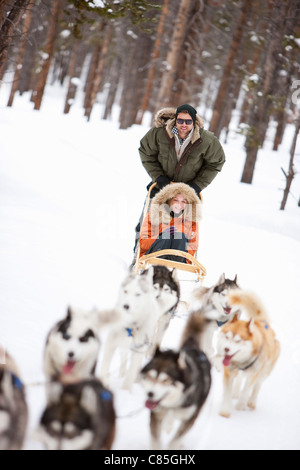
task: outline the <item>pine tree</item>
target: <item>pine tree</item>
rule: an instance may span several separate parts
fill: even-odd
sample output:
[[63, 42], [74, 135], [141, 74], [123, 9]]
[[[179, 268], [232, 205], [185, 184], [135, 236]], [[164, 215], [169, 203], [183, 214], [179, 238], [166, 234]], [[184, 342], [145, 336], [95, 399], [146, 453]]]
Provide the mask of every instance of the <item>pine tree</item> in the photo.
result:
[[2, 71], [7, 57], [8, 49], [13, 37], [13, 33], [17, 26], [22, 16], [28, 5], [30, 0], [16, 0], [10, 10], [6, 18], [4, 14], [4, 2], [2, 1], [0, 5], [0, 14], [4, 20], [1, 25], [0, 34], [0, 78], [2, 75]]
[[170, 40], [170, 46], [166, 61], [166, 66], [162, 77], [160, 89], [157, 101], [157, 107], [169, 106], [171, 101], [172, 88], [175, 86], [178, 69], [180, 64], [181, 56], [183, 53], [182, 48], [186, 34], [187, 25], [190, 18], [190, 14], [193, 4], [193, 0], [183, 0], [181, 1], [172, 36]]
[[60, 0], [54, 0], [54, 1], [49, 19], [49, 27], [45, 45], [44, 47], [43, 54], [42, 63], [40, 72], [37, 77], [34, 91], [33, 92], [32, 100], [34, 101], [34, 109], [39, 110], [41, 106], [42, 101], [48, 75], [52, 59], [54, 54], [54, 50], [58, 25], [60, 16], [62, 12], [63, 2]]
[[11, 107], [13, 104], [15, 94], [18, 89], [22, 68], [22, 63], [24, 62], [24, 58], [27, 42], [27, 36], [29, 29], [32, 17], [33, 8], [34, 6], [35, 0], [31, 0], [31, 2], [28, 6], [23, 23], [22, 34], [17, 57], [15, 71], [11, 91], [8, 102], [8, 107]]
[[218, 137], [219, 137], [226, 118], [226, 109], [229, 98], [230, 91], [234, 70], [236, 66], [236, 60], [244, 30], [252, 5], [252, 0], [244, 0], [243, 4], [240, 11], [240, 14], [236, 28], [233, 35], [232, 40], [226, 62], [222, 79], [219, 88], [216, 100], [214, 104], [212, 117], [209, 130], [213, 132]]

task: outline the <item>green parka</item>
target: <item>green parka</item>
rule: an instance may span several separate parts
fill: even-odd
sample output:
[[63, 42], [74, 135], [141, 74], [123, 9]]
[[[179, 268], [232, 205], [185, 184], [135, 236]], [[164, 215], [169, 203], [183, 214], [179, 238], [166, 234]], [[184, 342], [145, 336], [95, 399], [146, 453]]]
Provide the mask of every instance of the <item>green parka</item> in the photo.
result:
[[185, 150], [180, 160], [182, 164], [174, 178], [174, 174], [178, 163], [175, 147], [175, 135], [171, 132], [176, 123], [175, 116], [176, 112], [176, 108], [164, 108], [157, 113], [154, 121], [155, 127], [151, 128], [141, 141], [139, 151], [142, 163], [154, 183], [159, 176], [166, 176], [173, 182], [194, 183], [202, 190], [207, 187], [221, 170], [225, 162], [225, 155], [222, 147], [218, 139], [210, 132], [203, 129], [204, 121], [197, 115], [192, 137], [191, 141]]

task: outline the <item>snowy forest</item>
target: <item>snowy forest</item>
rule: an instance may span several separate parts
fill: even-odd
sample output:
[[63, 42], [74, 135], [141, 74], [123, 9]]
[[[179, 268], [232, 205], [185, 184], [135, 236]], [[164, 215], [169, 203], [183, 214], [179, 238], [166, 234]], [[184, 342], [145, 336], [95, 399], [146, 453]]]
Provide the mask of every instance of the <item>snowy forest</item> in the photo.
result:
[[[30, 92], [35, 111], [43, 106], [43, 97], [47, 83], [58, 82], [68, 90], [62, 107], [63, 113], [70, 113], [79, 84], [84, 86], [83, 113], [89, 121], [95, 104], [100, 100], [105, 105], [102, 119], [110, 119], [113, 105], [118, 103], [120, 111], [119, 120], [120, 129], [126, 129], [135, 124], [141, 124], [147, 113], [153, 114], [163, 106], [174, 106], [188, 101], [201, 110], [210, 130], [218, 137], [227, 132], [238, 109], [237, 130], [245, 136], [246, 159], [241, 181], [251, 185], [258, 151], [263, 145], [270, 121], [276, 122], [277, 128], [272, 149], [277, 150], [282, 141], [287, 123], [295, 123], [295, 140], [299, 130], [300, 4], [298, 0], [157, 0], [148, 1], [80, 0], [0, 0], [0, 80], [12, 84], [7, 106], [13, 106], [15, 93]], [[293, 161], [288, 169], [283, 170], [287, 181], [286, 197], [293, 178]]]

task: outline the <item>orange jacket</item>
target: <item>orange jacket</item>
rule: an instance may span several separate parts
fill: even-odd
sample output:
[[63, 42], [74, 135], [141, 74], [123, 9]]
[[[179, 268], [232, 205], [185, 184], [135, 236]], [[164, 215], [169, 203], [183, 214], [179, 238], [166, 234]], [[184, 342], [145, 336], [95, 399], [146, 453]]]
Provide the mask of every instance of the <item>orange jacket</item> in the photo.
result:
[[[188, 253], [195, 256], [199, 244], [198, 225], [196, 222], [187, 221], [182, 217], [176, 217], [172, 218], [169, 224], [163, 223], [157, 225], [151, 224], [149, 213], [143, 223], [141, 228], [140, 237], [140, 256], [143, 256], [150, 248], [159, 235], [161, 233], [167, 228], [174, 225], [177, 229], [177, 237], [179, 233], [184, 233], [188, 241]], [[188, 264], [190, 262], [187, 260]]]

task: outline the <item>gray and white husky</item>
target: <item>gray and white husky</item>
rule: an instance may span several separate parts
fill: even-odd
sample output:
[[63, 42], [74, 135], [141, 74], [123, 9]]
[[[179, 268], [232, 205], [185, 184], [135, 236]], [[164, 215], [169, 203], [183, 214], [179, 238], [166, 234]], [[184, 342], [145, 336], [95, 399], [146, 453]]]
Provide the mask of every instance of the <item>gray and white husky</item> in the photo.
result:
[[[180, 449], [182, 445], [182, 440], [192, 427], [200, 412], [208, 396], [211, 386], [211, 365], [204, 352], [201, 351], [199, 340], [205, 326], [205, 319], [200, 315], [191, 313], [181, 339], [180, 351], [170, 350], [161, 351], [158, 347], [151, 361], [142, 369], [140, 376], [140, 382], [146, 393], [146, 406], [150, 411], [151, 448], [158, 450], [164, 448], [162, 440], [163, 431], [175, 432], [168, 446], [171, 449]], [[179, 428], [175, 430], [175, 421], [179, 421]]]
[[[117, 349], [120, 353], [121, 359], [120, 376], [125, 378], [123, 387], [130, 390], [140, 370], [144, 358], [152, 351], [155, 332], [156, 327], [159, 316], [159, 311], [153, 284], [153, 266], [142, 274], [137, 274], [130, 272], [123, 281], [120, 287], [116, 304], [110, 315], [114, 317], [122, 318], [110, 327], [105, 343], [100, 375], [101, 373], [101, 379], [108, 382], [112, 360]], [[110, 312], [105, 312], [108, 317]]]
[[26, 399], [25, 387], [20, 377], [20, 373], [14, 360], [0, 345], [0, 430], [0, 450], [22, 450], [27, 429], [28, 417], [28, 407]]
[[52, 382], [47, 385], [47, 405], [41, 417], [39, 426], [35, 433], [35, 438], [41, 442], [47, 450], [110, 450], [112, 446], [115, 436], [116, 419], [114, 405], [114, 398], [111, 392], [103, 386], [99, 380], [95, 379], [91, 379], [71, 384], [62, 384], [59, 382]]
[[235, 315], [241, 313], [237, 307], [228, 304], [227, 297], [231, 290], [240, 288], [238, 287], [237, 274], [233, 280], [226, 278], [225, 274], [223, 273], [215, 284], [210, 287], [202, 287], [195, 289], [192, 293], [189, 305], [189, 312], [197, 312], [205, 317], [207, 323], [201, 342], [203, 349], [212, 361], [216, 353], [213, 343], [215, 334], [222, 325], [232, 320]]

